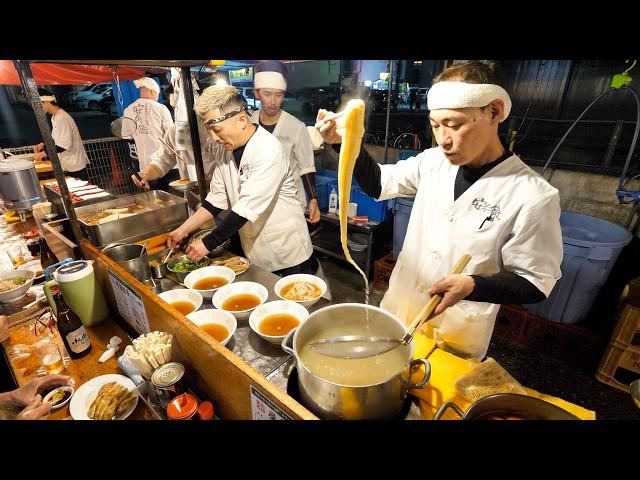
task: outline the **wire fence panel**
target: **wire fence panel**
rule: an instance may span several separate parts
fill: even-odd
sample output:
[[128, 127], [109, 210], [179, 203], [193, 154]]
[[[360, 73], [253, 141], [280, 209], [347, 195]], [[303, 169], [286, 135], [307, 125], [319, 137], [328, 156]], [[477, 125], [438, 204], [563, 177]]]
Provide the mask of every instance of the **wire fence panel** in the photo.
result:
[[[98, 186], [117, 197], [140, 193], [131, 179], [131, 175], [137, 171], [136, 162], [130, 156], [128, 143], [124, 140], [114, 137], [107, 137], [83, 141], [89, 161], [87, 168], [89, 182]], [[6, 148], [2, 151], [16, 155], [34, 153], [33, 146], [21, 146], [23, 147]]]

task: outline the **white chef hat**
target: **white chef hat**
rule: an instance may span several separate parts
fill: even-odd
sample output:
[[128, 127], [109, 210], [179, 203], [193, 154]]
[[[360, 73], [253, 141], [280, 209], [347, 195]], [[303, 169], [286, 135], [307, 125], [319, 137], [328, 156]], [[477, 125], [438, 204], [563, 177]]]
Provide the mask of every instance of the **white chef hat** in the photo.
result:
[[427, 106], [428, 110], [444, 109], [451, 109], [471, 107], [484, 107], [496, 99], [504, 101], [504, 112], [500, 122], [503, 122], [509, 115], [512, 104], [509, 94], [503, 88], [498, 85], [492, 84], [475, 84], [462, 82], [448, 81], [442, 81], [434, 84], [429, 90], [427, 96]]
[[153, 79], [149, 77], [142, 77], [142, 78], [135, 80], [134, 81], [135, 86], [138, 88], [145, 87], [156, 92], [156, 93], [160, 93], [160, 87], [158, 83]]
[[254, 89], [269, 88], [286, 91], [287, 87], [286, 79], [287, 71], [285, 65], [281, 62], [277, 60], [263, 60], [254, 65]]
[[48, 101], [52, 102], [56, 102], [56, 98], [54, 94], [48, 90], [46, 90], [43, 88], [38, 88], [39, 98], [42, 102]]

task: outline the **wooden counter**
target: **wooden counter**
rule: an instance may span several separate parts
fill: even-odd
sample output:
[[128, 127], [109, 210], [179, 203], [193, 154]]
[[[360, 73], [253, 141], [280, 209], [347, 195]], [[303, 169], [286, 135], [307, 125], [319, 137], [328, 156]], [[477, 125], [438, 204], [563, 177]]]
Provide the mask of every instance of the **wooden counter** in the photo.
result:
[[[38, 315], [15, 324], [10, 320], [10, 329], [9, 338], [2, 344], [14, 376], [19, 386], [23, 386], [36, 377], [41, 364], [36, 352], [24, 358], [15, 358], [11, 353], [14, 347], [19, 344], [30, 345], [44, 338], [49, 337], [58, 344], [65, 360], [65, 367], [61, 374], [71, 376], [75, 383], [76, 390], [85, 382], [100, 375], [117, 373], [123, 374], [117, 363], [117, 358], [131, 341], [126, 332], [111, 319], [106, 320], [100, 324], [91, 328], [87, 328], [93, 350], [83, 358], [72, 360], [68, 355], [61, 338], [56, 329], [53, 334], [49, 329], [39, 325], [34, 329]], [[98, 362], [99, 357], [104, 353], [106, 346], [113, 335], [121, 338], [123, 342], [115, 356], [103, 363]], [[129, 418], [139, 420], [147, 420], [156, 419], [153, 413], [140, 398], [137, 407]], [[69, 412], [69, 403], [63, 407], [56, 410], [52, 410], [48, 418], [55, 420], [71, 418]]]

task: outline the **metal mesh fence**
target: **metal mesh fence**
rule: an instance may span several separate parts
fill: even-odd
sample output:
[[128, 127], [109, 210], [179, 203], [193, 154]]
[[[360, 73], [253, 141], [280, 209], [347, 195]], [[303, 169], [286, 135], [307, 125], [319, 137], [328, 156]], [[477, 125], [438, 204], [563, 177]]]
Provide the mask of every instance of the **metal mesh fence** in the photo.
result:
[[[98, 186], [115, 196], [124, 196], [139, 193], [139, 191], [131, 179], [131, 175], [137, 170], [136, 162], [130, 157], [128, 143], [116, 137], [107, 137], [83, 141], [89, 161], [87, 168], [89, 182]], [[2, 151], [16, 155], [33, 153], [33, 146], [22, 146], [24, 147], [6, 148]]]

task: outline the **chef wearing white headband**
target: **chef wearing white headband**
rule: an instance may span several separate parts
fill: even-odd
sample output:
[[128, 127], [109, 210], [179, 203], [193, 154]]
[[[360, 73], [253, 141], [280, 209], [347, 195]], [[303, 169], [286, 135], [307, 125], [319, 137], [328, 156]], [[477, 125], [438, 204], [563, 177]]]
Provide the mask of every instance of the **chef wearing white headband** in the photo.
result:
[[[141, 174], [146, 171], [152, 156], [155, 152], [164, 148], [160, 140], [168, 131], [173, 129], [174, 125], [173, 119], [167, 107], [158, 101], [160, 92], [159, 84], [153, 79], [148, 77], [143, 77], [134, 81], [134, 85], [140, 89], [140, 98], [125, 108], [123, 116], [135, 120], [137, 127], [136, 131], [132, 136], [134, 141]], [[168, 184], [172, 181], [181, 178], [177, 165], [157, 180], [150, 180], [149, 184], [152, 189], [169, 190]]]
[[[437, 345], [462, 357], [481, 359], [486, 355], [500, 303], [535, 303], [547, 298], [561, 274], [562, 236], [559, 222], [560, 210], [558, 191], [503, 146], [498, 135], [498, 125], [510, 115], [511, 103], [508, 93], [501, 87], [493, 63], [473, 61], [454, 65], [440, 73], [428, 94], [429, 121], [437, 146], [394, 165], [378, 165], [362, 148], [354, 170], [358, 182], [365, 192], [380, 200], [398, 197], [415, 197], [403, 247], [389, 281], [389, 287], [380, 306], [409, 324], [434, 293], [443, 294], [444, 298], [436, 310], [437, 316], [422, 329], [427, 335], [434, 338]], [[336, 121], [321, 121], [327, 113], [320, 110], [316, 126], [328, 143], [340, 143]], [[460, 275], [447, 275], [462, 254], [472, 255], [470, 262]]]
[[298, 191], [298, 197], [303, 208], [309, 207], [309, 222], [314, 223], [320, 221], [320, 213], [315, 186], [315, 167], [312, 141], [304, 123], [283, 109], [285, 94], [287, 88], [286, 77], [287, 72], [284, 64], [277, 60], [264, 60], [257, 63], [254, 67], [254, 89], [256, 98], [261, 102], [260, 110], [255, 112], [251, 116], [251, 121], [258, 124], [274, 135], [280, 141], [289, 160]]
[[[64, 110], [58, 106], [55, 95], [50, 91], [42, 89], [38, 89], [39, 93], [39, 97], [42, 102], [43, 110], [47, 113], [51, 115], [52, 127], [51, 132], [62, 168], [69, 176], [85, 180], [89, 180], [86, 166], [89, 162], [82, 139], [74, 119]], [[41, 143], [34, 146], [34, 160], [39, 161], [46, 157], [46, 153], [44, 150], [44, 144]]]

